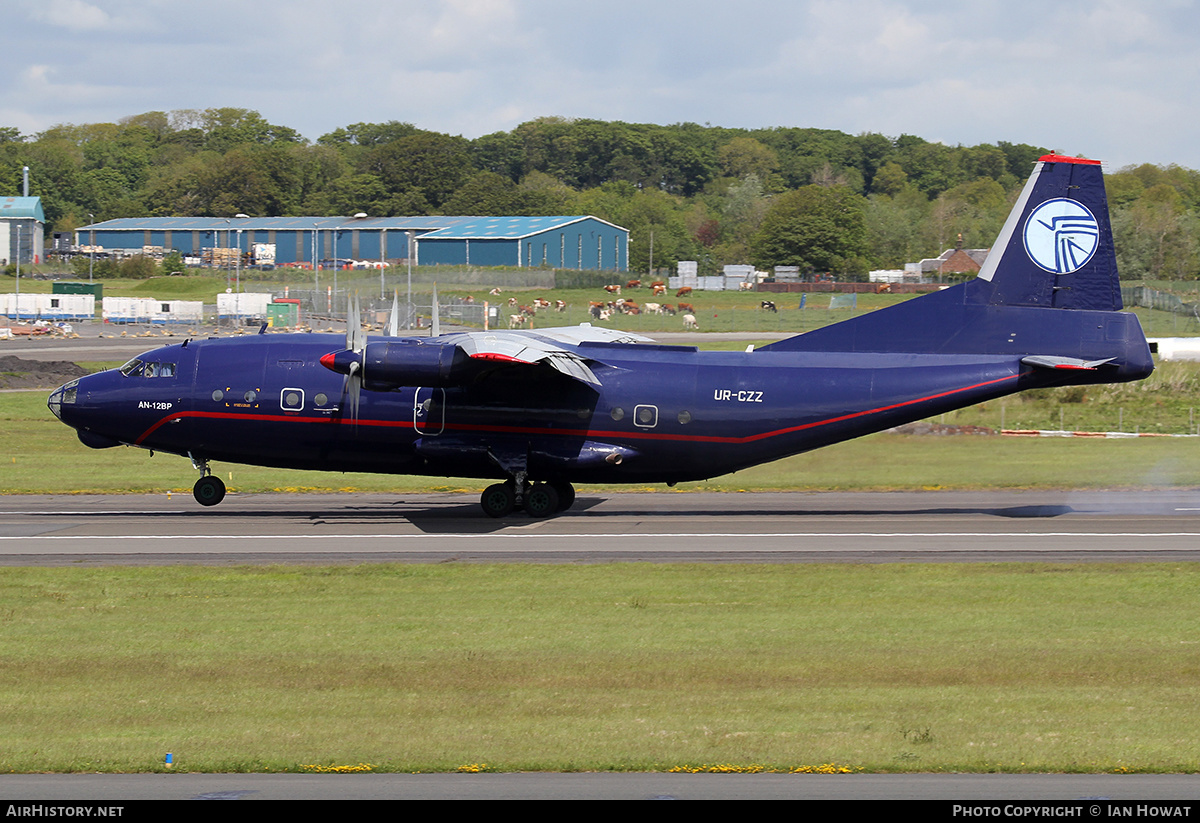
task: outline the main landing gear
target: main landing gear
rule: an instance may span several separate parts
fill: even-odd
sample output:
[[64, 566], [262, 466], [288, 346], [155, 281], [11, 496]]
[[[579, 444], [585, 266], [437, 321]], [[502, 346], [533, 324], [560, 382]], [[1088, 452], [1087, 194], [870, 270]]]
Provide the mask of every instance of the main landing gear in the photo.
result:
[[533, 518], [544, 518], [567, 509], [575, 502], [575, 490], [570, 483], [563, 481], [553, 481], [533, 484], [522, 482], [522, 493], [518, 499], [516, 480], [493, 484], [486, 488], [481, 496], [480, 504], [485, 514], [495, 518], [506, 517], [518, 508], [522, 508]]
[[226, 493], [225, 484], [218, 477], [211, 474], [207, 460], [200, 460], [190, 455], [194, 468], [201, 472], [201, 476], [193, 486], [193, 495], [197, 502], [204, 506], [214, 506], [222, 501]]

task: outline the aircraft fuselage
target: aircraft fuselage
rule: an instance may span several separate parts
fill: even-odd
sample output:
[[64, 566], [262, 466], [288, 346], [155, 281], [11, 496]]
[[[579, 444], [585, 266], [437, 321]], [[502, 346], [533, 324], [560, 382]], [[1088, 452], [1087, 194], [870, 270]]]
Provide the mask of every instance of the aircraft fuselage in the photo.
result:
[[[337, 344], [330, 336], [293, 334], [190, 341], [145, 353], [130, 374], [115, 369], [79, 380], [71, 402], [60, 402], [62, 420], [80, 430], [81, 440], [92, 446], [126, 444], [208, 460], [304, 469], [488, 478], [504, 478], [506, 461], [523, 461], [531, 477], [579, 482], [674, 482], [708, 478], [1030, 388], [1094, 380], [1089, 372], [1048, 372], [1022, 366], [1020, 354], [785, 351], [701, 352], [691, 347], [613, 344], [578, 347], [606, 365], [596, 372], [603, 385], [592, 386], [545, 367], [531, 380], [529, 369], [492, 368], [459, 385], [364, 391], [356, 419], [347, 411], [345, 378], [318, 363]], [[1148, 373], [1148, 362], [1124, 364], [1131, 380]], [[1124, 356], [1124, 340], [1110, 347]]]

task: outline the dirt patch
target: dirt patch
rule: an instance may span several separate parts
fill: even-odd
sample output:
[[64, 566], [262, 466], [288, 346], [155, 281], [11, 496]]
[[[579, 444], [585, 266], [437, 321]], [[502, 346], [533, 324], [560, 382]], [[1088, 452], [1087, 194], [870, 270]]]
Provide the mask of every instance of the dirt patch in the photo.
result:
[[995, 435], [999, 433], [990, 427], [967, 425], [950, 425], [934, 423], [927, 421], [919, 421], [890, 429], [888, 433], [915, 435], [939, 435], [943, 436], [960, 435]]
[[71, 361], [43, 361], [27, 360], [14, 356], [0, 356], [0, 389], [51, 389], [91, 372]]

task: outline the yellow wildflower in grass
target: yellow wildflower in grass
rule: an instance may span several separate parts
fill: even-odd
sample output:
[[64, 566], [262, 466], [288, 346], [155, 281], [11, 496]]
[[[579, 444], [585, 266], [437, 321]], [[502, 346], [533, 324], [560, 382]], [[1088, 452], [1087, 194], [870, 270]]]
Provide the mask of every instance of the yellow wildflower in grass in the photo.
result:
[[803, 765], [787, 768], [777, 768], [756, 764], [745, 765], [725, 764], [709, 764], [698, 766], [683, 765], [669, 768], [667, 773], [736, 773], [755, 774], [759, 773], [816, 774], [848, 774], [861, 771], [861, 767], [843, 766], [831, 763], [816, 766], [810, 765]]
[[489, 766], [485, 763], [476, 763], [474, 764], [467, 764], [461, 765], [455, 770], [459, 773], [481, 773], [490, 771]]
[[336, 765], [326, 766], [315, 764], [301, 764], [300, 768], [306, 772], [323, 773], [356, 773], [371, 772], [374, 768], [373, 764], [364, 763], [360, 763], [356, 765]]

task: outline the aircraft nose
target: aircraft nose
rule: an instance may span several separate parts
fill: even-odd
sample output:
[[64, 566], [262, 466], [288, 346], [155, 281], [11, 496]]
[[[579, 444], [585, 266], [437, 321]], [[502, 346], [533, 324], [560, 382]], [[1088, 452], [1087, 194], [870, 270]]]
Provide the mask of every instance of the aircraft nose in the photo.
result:
[[50, 395], [47, 402], [49, 410], [61, 421], [62, 419], [62, 407], [66, 405], [70, 406], [75, 404], [77, 399], [79, 379], [76, 379], [65, 384], [54, 390]]

